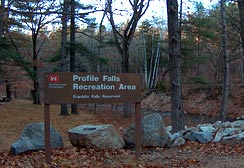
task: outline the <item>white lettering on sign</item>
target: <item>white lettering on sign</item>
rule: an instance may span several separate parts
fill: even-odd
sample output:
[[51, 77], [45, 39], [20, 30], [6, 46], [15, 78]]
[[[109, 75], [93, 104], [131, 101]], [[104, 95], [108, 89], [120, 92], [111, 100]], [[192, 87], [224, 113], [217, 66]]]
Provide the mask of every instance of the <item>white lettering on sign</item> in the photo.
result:
[[91, 98], [96, 99], [98, 99], [102, 97], [99, 95], [91, 95]]
[[117, 99], [115, 98], [120, 98], [120, 95], [107, 95], [103, 94], [102, 97], [102, 98], [111, 99], [115, 99], [113, 98]]
[[92, 85], [80, 85], [76, 83], [74, 83], [73, 86], [73, 90], [115, 90], [115, 86], [113, 85], [102, 84]]
[[99, 77], [94, 75], [78, 76], [80, 75], [73, 75], [73, 81], [77, 81], [88, 82], [88, 81], [95, 82], [99, 81]]
[[88, 95], [73, 95], [73, 99], [89, 99], [91, 97]]
[[136, 86], [134, 85], [130, 85], [120, 84], [119, 89], [120, 90], [136, 90]]
[[68, 84], [57, 83], [59, 84], [54, 83], [50, 83], [49, 85], [48, 83], [48, 88], [51, 89], [62, 89], [66, 87], [67, 85]]
[[103, 81], [112, 82], [119, 82], [120, 81], [120, 77], [119, 77], [115, 75], [110, 76], [106, 75], [103, 75]]

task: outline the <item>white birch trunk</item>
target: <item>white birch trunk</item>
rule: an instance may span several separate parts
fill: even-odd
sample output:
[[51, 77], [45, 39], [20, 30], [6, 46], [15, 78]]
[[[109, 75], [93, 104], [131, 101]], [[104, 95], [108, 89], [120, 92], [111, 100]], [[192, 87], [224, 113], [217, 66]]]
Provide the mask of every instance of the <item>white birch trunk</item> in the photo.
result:
[[142, 42], [143, 50], [144, 55], [143, 53], [144, 57], [144, 68], [145, 82], [146, 89], [148, 90], [149, 86], [148, 88], [149, 84], [148, 86], [148, 73], [147, 62], [147, 58], [146, 45], [146, 41], [144, 36], [144, 32], [142, 32], [142, 40], [141, 38]]

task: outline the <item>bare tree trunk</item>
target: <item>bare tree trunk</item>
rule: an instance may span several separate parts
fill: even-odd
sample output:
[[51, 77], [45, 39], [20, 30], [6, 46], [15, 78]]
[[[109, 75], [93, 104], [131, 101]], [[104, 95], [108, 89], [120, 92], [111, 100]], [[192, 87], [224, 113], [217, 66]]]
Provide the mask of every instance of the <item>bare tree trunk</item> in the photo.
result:
[[152, 80], [153, 66], [154, 56], [155, 58], [154, 53], [154, 49], [153, 51], [154, 47], [154, 31], [151, 36], [151, 42], [152, 40], [151, 44], [152, 42], [151, 51], [150, 61], [149, 70], [148, 81], [150, 91], [152, 89], [151, 84]]
[[129, 45], [127, 40], [126, 39], [123, 43], [125, 44], [123, 44], [122, 55], [122, 64], [121, 62], [122, 68], [122, 73], [129, 73]]
[[[117, 49], [121, 56], [121, 63], [122, 73], [128, 73], [129, 71], [129, 48], [130, 44], [133, 39], [137, 25], [142, 16], [144, 15], [149, 6], [150, 2], [150, 0], [141, 0], [129, 1], [131, 2], [130, 4], [133, 10], [133, 13], [127, 24], [122, 32], [118, 30], [114, 20], [113, 13], [114, 9], [112, 9], [113, 5], [112, 6], [113, 2], [112, 0], [106, 0], [106, 10], [108, 14], [107, 17], [111, 25], [114, 37], [115, 42]], [[124, 104], [124, 117], [128, 117], [129, 112], [127, 111], [129, 102], [125, 103]]]
[[226, 24], [226, 19], [225, 4], [225, 0], [221, 0], [221, 11], [222, 29], [222, 44], [223, 52], [224, 70], [224, 79], [222, 89], [222, 99], [221, 106], [220, 117], [221, 121], [225, 121], [227, 117], [227, 107], [229, 91], [229, 57], [227, 51], [227, 41]]
[[[69, 0], [64, 0], [64, 4], [62, 18], [61, 17], [62, 27], [62, 32], [61, 49], [61, 63], [60, 61], [61, 70], [62, 72], [66, 72], [67, 71], [66, 66], [66, 60], [65, 60], [67, 52], [66, 50], [67, 44], [67, 17], [69, 4]], [[68, 109], [67, 104], [61, 104], [61, 111], [60, 115], [68, 115], [69, 113], [68, 114]]]
[[[160, 42], [157, 43], [156, 52], [156, 54], [155, 55], [154, 49], [154, 45], [153, 43], [155, 42], [154, 35], [153, 33], [152, 36], [151, 56], [149, 56], [150, 63], [148, 67], [148, 65], [147, 50], [146, 39], [144, 35], [144, 32], [142, 32], [141, 39], [141, 43], [143, 52], [144, 62], [144, 71], [145, 85], [147, 92], [156, 87], [156, 80], [158, 68], [160, 55]], [[160, 34], [160, 38], [162, 38], [161, 36]], [[161, 32], [160, 33], [161, 35]]]
[[182, 106], [182, 89], [181, 64], [180, 45], [178, 19], [178, 5], [177, 0], [167, 0], [167, 4], [168, 24], [169, 46], [169, 52], [170, 72], [171, 94], [171, 110], [172, 116], [171, 114], [172, 122], [172, 131], [175, 132], [179, 131], [184, 129], [183, 115]]
[[[70, 32], [71, 30], [70, 35], [70, 72], [74, 72], [76, 71], [76, 67], [74, 66], [76, 66], [75, 51], [75, 0], [71, 0], [71, 15], [70, 20], [71, 18]], [[77, 107], [77, 104], [71, 104], [71, 114], [79, 114]]]
[[237, 0], [238, 2], [239, 13], [240, 19], [240, 23], [241, 27], [240, 25], [241, 31], [240, 29], [241, 32], [240, 33], [242, 41], [242, 48], [244, 48], [244, 0]]
[[243, 49], [241, 44], [240, 49], [240, 51], [241, 55], [240, 56], [242, 61], [240, 63], [241, 79], [241, 83], [244, 83], [244, 52], [243, 54], [244, 47]]
[[149, 87], [148, 80], [148, 74], [147, 59], [147, 53], [146, 44], [146, 40], [144, 34], [144, 32], [142, 32], [142, 37], [140, 38], [142, 38], [141, 42], [143, 47], [142, 46], [143, 50], [144, 62], [144, 71], [145, 83], [146, 89], [148, 92]]
[[37, 39], [38, 33], [34, 31], [32, 31], [33, 50], [33, 54], [32, 58], [33, 62], [32, 64], [33, 75], [31, 76], [33, 81], [34, 86], [33, 89], [33, 104], [37, 104], [39, 105], [41, 104], [40, 97], [40, 87], [39, 89], [40, 85], [38, 75], [39, 72], [38, 71], [37, 61], [38, 57], [37, 48]]
[[1, 0], [0, 13], [0, 38], [3, 37], [4, 33], [4, 23], [5, 9], [5, 0]]
[[[152, 86], [153, 87], [155, 88], [157, 83], [157, 79], [158, 71], [160, 56], [161, 42], [158, 42], [157, 47], [156, 57], [155, 60], [154, 65], [153, 76], [152, 83], [153, 81]], [[159, 37], [161, 39], [163, 39], [162, 32], [160, 28]]]
[[[159, 63], [160, 55], [160, 43], [158, 43], [157, 51], [155, 60], [154, 65], [152, 79], [151, 87], [156, 87], [157, 76], [158, 72]], [[161, 35], [160, 38], [162, 38]]]
[[10, 84], [8, 80], [5, 80], [6, 90], [6, 95], [7, 101], [11, 101], [12, 99], [11, 89]]
[[[242, 67], [244, 68], [244, 4], [244, 0], [238, 0], [239, 15], [240, 17], [240, 26], [241, 24], [240, 28], [241, 42], [241, 49], [242, 47], [241, 51], [241, 55]], [[243, 69], [242, 68], [242, 72], [243, 74], [244, 69]]]
[[[241, 59], [243, 66], [244, 64], [244, 38], [241, 45]], [[244, 10], [244, 9], [243, 8], [243, 10]], [[243, 26], [244, 26], [244, 25], [243, 24]]]
[[[0, 13], [0, 37], [1, 39], [4, 35], [4, 23], [5, 7], [5, 0], [1, 0]], [[11, 90], [10, 85], [7, 79], [5, 80], [6, 90], [6, 96], [8, 100], [9, 100], [13, 99], [11, 97]]]
[[181, 44], [182, 34], [181, 35], [182, 29], [182, 21], [183, 7], [183, 0], [180, 0], [180, 17], [179, 30], [180, 28], [179, 32], [180, 46], [180, 52], [181, 50], [181, 46], [182, 48]]
[[[37, 104], [40, 105], [41, 104], [40, 99], [40, 94], [39, 83], [38, 79], [34, 79], [33, 81], [34, 85], [33, 94], [33, 104]], [[37, 76], [37, 75], [38, 74], [34, 75]], [[35, 73], [37, 73], [36, 71]]]

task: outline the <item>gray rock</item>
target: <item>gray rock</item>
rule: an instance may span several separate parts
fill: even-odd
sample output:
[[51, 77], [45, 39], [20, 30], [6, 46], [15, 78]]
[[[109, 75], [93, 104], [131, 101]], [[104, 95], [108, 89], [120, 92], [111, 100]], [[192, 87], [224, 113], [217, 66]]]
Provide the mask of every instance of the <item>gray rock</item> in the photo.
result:
[[169, 132], [168, 131], [166, 128], [168, 135], [169, 133], [170, 139], [171, 140], [167, 143], [167, 147], [173, 147], [173, 143], [175, 142], [177, 138], [182, 138], [182, 133], [181, 132], [177, 132], [173, 134], [172, 134]]
[[231, 126], [231, 122], [229, 121], [225, 121], [227, 122], [222, 123], [221, 127], [224, 128], [232, 127]]
[[[44, 124], [43, 122], [41, 123], [31, 123], [26, 126], [21, 134], [19, 139], [11, 145], [11, 152], [14, 154], [19, 154], [27, 151], [34, 150], [38, 150], [43, 149], [45, 148], [44, 137]], [[51, 126], [50, 127], [50, 133], [51, 147], [54, 148], [62, 148], [63, 146], [63, 140], [60, 134]]]
[[213, 125], [214, 128], [218, 129], [222, 127], [222, 122], [220, 121], [216, 121]]
[[231, 126], [233, 128], [237, 128], [244, 129], [244, 120], [237, 120], [233, 122], [232, 121]]
[[183, 135], [184, 135], [190, 132], [195, 131], [200, 131], [195, 127], [188, 127], [184, 130], [179, 131], [183, 133]]
[[[149, 147], [163, 147], [167, 145], [170, 140], [170, 136], [164, 125], [163, 120], [160, 114], [156, 113], [154, 113], [144, 117], [142, 120], [142, 145]], [[133, 124], [128, 128], [127, 128], [123, 136], [123, 138], [128, 146], [134, 146], [135, 144], [135, 124]]]
[[171, 132], [172, 130], [172, 126], [167, 126], [166, 129], [167, 133], [171, 136], [172, 136]]
[[102, 149], [119, 149], [124, 147], [124, 142], [122, 138], [118, 135], [113, 126], [114, 125], [82, 125], [77, 127], [73, 128], [68, 131], [69, 137], [70, 140], [73, 146], [82, 147]]
[[242, 133], [236, 134], [231, 136], [223, 137], [222, 142], [225, 144], [233, 145], [238, 144], [244, 144], [244, 132], [240, 132]]
[[185, 144], [185, 142], [186, 142], [184, 138], [180, 137], [176, 138], [171, 146], [172, 147], [179, 147]]
[[193, 141], [197, 141], [201, 143], [206, 143], [210, 142], [213, 138], [213, 137], [211, 132], [206, 132], [208, 131], [204, 132], [198, 132], [194, 131], [192, 132], [191, 132], [185, 135], [183, 138], [186, 139]]
[[224, 128], [226, 127], [219, 129], [216, 134], [213, 140], [213, 142], [220, 142], [223, 138], [223, 137], [227, 136], [234, 135], [237, 130], [236, 128]]
[[182, 131], [178, 131], [180, 132], [177, 132], [170, 136], [171, 141], [173, 141], [178, 138], [183, 136], [184, 132]]
[[214, 125], [208, 124], [202, 124], [198, 126], [198, 128], [200, 131], [207, 132], [215, 132], [216, 130], [217, 129], [212, 126]]

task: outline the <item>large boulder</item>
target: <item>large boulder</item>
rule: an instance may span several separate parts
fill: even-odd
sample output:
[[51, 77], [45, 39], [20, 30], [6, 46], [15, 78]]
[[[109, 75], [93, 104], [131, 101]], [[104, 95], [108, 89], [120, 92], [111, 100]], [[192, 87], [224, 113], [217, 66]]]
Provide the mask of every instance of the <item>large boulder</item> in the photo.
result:
[[[42, 122], [40, 123], [33, 123], [27, 124], [27, 125], [23, 130], [18, 140], [11, 145], [11, 152], [14, 154], [19, 154], [27, 151], [34, 150], [38, 150], [43, 149], [45, 148], [44, 127], [44, 123]], [[51, 126], [50, 127], [50, 135], [51, 147], [54, 148], [62, 148], [63, 146], [63, 140], [60, 134]]]
[[82, 147], [102, 149], [119, 149], [124, 147], [124, 142], [122, 138], [118, 135], [113, 126], [114, 125], [107, 124], [109, 125], [81, 125], [77, 127], [73, 128], [68, 131], [70, 141], [73, 146]]
[[[152, 147], [163, 147], [167, 145], [167, 144], [170, 140], [170, 136], [163, 122], [163, 120], [160, 114], [156, 113], [154, 113], [144, 117], [142, 120], [142, 144], [143, 146]], [[125, 141], [126, 145], [130, 147], [134, 147], [135, 145], [135, 123], [134, 123], [129, 127], [127, 128], [123, 136], [123, 138]]]

